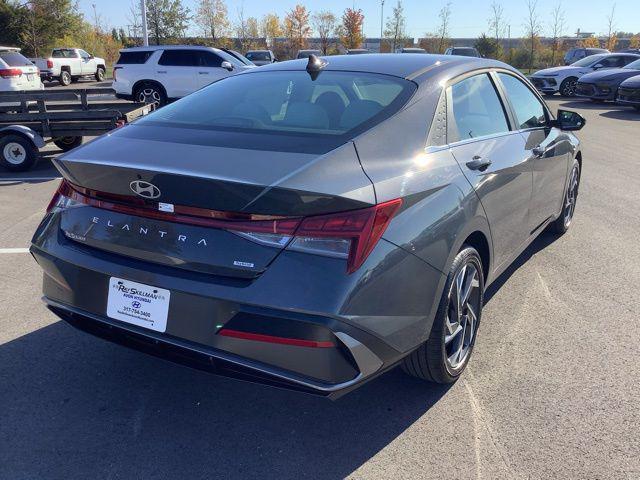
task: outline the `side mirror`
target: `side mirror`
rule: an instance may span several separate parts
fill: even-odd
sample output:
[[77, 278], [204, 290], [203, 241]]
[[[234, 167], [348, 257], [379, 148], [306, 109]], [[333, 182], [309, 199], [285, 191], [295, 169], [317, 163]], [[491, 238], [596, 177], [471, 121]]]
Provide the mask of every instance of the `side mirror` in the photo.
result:
[[586, 120], [579, 114], [575, 112], [559, 109], [557, 113], [557, 118], [554, 123], [554, 126], [562, 130], [567, 131], [576, 131], [580, 130], [585, 126]]
[[591, 68], [596, 69], [594, 70], [600, 69], [604, 67], [604, 65], [600, 63], [599, 63], [595, 65]]
[[230, 71], [234, 70], [234, 67], [232, 63], [228, 61], [223, 61], [221, 65], [221, 67], [226, 69], [226, 70]]

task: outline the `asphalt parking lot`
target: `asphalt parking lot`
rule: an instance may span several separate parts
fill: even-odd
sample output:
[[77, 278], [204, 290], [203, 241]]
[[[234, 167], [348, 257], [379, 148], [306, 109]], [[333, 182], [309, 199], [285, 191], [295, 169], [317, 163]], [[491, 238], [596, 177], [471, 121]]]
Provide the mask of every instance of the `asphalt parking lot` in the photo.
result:
[[583, 141], [584, 169], [576, 214], [571, 231], [560, 238], [542, 235], [489, 290], [474, 356], [463, 378], [450, 388], [428, 386], [395, 369], [335, 402], [219, 378], [171, 364], [88, 336], [55, 319], [40, 302], [41, 271], [25, 250], [57, 183], [55, 171], [46, 157], [33, 172], [0, 176], [0, 479], [153, 478], [472, 478], [495, 479], [509, 478], [640, 479], [640, 361], [640, 315], [638, 287], [640, 283], [640, 169], [640, 112], [625, 108], [557, 98], [549, 102], [552, 108], [578, 109], [588, 120], [579, 136]]

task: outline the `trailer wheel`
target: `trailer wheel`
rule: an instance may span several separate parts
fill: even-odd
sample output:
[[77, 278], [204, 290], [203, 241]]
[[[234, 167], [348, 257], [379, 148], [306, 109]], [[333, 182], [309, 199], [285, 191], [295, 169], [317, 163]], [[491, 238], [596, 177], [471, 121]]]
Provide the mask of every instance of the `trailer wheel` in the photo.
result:
[[59, 83], [63, 86], [67, 86], [71, 84], [72, 78], [70, 72], [63, 70], [60, 74], [59, 79]]
[[57, 147], [66, 152], [81, 145], [83, 141], [83, 136], [68, 136], [64, 137], [56, 138], [53, 142]]
[[39, 157], [39, 153], [37, 149], [29, 139], [19, 135], [7, 135], [0, 138], [0, 164], [10, 171], [17, 172], [27, 171], [36, 163]]

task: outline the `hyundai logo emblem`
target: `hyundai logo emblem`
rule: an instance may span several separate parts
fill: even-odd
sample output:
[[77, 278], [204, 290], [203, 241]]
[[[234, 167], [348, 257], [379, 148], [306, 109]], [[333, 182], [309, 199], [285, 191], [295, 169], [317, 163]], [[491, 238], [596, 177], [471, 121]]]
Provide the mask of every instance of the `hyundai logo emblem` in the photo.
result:
[[161, 193], [158, 187], [148, 182], [141, 180], [137, 180], [130, 183], [130, 189], [136, 194], [144, 198], [150, 199], [154, 199], [160, 197]]

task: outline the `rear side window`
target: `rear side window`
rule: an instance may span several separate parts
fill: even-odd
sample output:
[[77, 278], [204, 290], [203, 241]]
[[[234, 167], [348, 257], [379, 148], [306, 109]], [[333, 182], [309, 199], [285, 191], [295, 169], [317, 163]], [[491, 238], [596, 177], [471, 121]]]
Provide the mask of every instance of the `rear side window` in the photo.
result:
[[121, 65], [130, 64], [144, 64], [154, 52], [150, 51], [132, 51], [130, 52], [121, 52], [117, 64]]
[[545, 127], [547, 123], [546, 111], [539, 99], [535, 95], [525, 84], [514, 76], [502, 73], [497, 73], [506, 91], [507, 96], [513, 107], [516, 117], [520, 129], [525, 129]]
[[159, 65], [170, 66], [200, 66], [200, 56], [198, 51], [194, 50], [175, 50], [165, 50], [158, 62]]
[[504, 109], [491, 80], [486, 74], [481, 74], [460, 81], [451, 87], [451, 97], [453, 122], [447, 122], [450, 127], [449, 143], [456, 141], [465, 140], [509, 131]]
[[29, 66], [33, 65], [31, 61], [18, 52], [8, 51], [0, 52], [0, 59], [10, 67]]
[[53, 50], [52, 55], [53, 58], [78, 58], [78, 56], [74, 50], [68, 49], [55, 49], [57, 50]]

